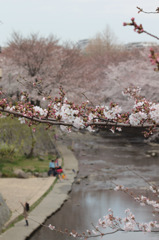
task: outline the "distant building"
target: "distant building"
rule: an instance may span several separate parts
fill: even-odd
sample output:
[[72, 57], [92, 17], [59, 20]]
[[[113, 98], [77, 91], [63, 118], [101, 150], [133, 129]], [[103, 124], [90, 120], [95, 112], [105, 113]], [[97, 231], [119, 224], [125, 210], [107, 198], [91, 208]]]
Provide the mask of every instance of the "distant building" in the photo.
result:
[[126, 49], [138, 48], [142, 48], [154, 46], [159, 46], [157, 43], [153, 42], [132, 42], [128, 43], [124, 45]]
[[[139, 48], [137, 49], [148, 47], [155, 46], [159, 46], [156, 42], [129, 42], [131, 43], [124, 44], [123, 47], [126, 47], [124, 48], [128, 49]], [[86, 49], [86, 48], [90, 42], [91, 39], [82, 39], [84, 40], [79, 40], [77, 43], [77, 47], [82, 51]]]
[[77, 46], [80, 50], [84, 50], [86, 48], [90, 41], [89, 39], [82, 39], [84, 40], [80, 40], [77, 42]]

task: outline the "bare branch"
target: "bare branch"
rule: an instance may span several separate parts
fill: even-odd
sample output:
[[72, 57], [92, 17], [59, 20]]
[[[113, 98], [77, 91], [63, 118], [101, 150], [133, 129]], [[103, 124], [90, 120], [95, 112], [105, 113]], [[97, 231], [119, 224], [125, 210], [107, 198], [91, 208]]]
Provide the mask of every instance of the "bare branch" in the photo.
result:
[[144, 11], [142, 8], [138, 7], [136, 8], [139, 10], [138, 13], [142, 12], [148, 14], [158, 14], [159, 12], [159, 8], [157, 8], [155, 12], [153, 11], [154, 12], [149, 11], [151, 12], [147, 11]]

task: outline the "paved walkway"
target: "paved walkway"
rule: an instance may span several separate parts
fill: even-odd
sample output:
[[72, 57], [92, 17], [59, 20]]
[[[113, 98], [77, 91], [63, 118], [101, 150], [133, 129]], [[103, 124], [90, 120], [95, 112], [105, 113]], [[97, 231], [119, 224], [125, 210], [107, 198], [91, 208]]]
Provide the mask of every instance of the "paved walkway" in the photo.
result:
[[23, 209], [20, 203], [20, 201], [24, 203], [27, 201], [31, 205], [32, 205], [48, 190], [55, 180], [57, 178], [53, 177], [48, 177], [50, 178], [30, 178], [26, 179], [12, 178], [0, 178], [0, 192], [5, 200], [7, 205], [11, 211], [12, 213], [11, 217], [7, 223], [5, 224], [7, 225], [23, 212]]
[[[59, 152], [64, 159], [64, 171], [66, 174], [68, 179], [61, 182], [58, 180], [53, 189], [43, 200], [29, 215], [29, 227], [24, 226], [25, 222], [24, 219], [15, 224], [12, 228], [8, 229], [7, 231], [0, 235], [0, 240], [24, 240], [28, 237], [38, 228], [40, 224], [44, 223], [46, 219], [59, 209], [62, 205], [64, 201], [68, 198], [68, 194], [71, 190], [72, 184], [76, 175], [72, 170], [73, 168], [77, 174], [78, 168], [78, 164], [77, 160], [72, 152], [65, 146], [59, 142], [56, 146]], [[20, 205], [19, 206], [19, 201], [24, 201], [22, 202], [28, 201], [32, 204], [36, 202], [49, 188], [53, 183], [55, 179], [53, 176], [48, 178], [43, 178], [17, 179], [0, 179], [0, 190], [3, 185], [1, 192], [9, 207], [13, 212], [12, 216], [10, 221], [14, 219], [18, 215], [22, 213], [22, 209]]]

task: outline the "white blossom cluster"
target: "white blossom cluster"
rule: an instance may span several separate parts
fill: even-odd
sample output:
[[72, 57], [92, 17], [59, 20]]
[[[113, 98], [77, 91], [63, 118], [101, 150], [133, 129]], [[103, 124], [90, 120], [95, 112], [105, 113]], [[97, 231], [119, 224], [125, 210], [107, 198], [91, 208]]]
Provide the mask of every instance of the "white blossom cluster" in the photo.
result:
[[159, 104], [152, 104], [151, 108], [149, 109], [151, 109], [150, 116], [152, 119], [153, 120], [157, 123], [155, 124], [159, 124]]
[[35, 112], [36, 113], [40, 114], [40, 116], [46, 117], [48, 112], [47, 110], [42, 108], [38, 106], [34, 106], [33, 108]]
[[139, 87], [132, 87], [134, 88], [130, 87], [129, 89], [129, 87], [124, 91], [122, 91], [122, 95], [125, 96], [127, 96], [129, 98], [134, 98], [134, 96], [139, 95], [141, 91], [141, 88]]
[[[67, 102], [67, 98], [66, 100], [65, 98], [64, 103], [61, 107], [61, 104], [60, 103], [56, 104], [53, 105], [54, 108], [56, 112], [55, 111], [55, 115], [56, 117], [60, 116], [62, 121], [66, 122], [64, 123], [72, 124], [75, 128], [80, 129], [84, 128], [83, 118], [82, 120], [82, 118], [78, 116], [79, 112], [79, 110], [75, 110], [71, 108], [69, 104], [65, 103]], [[62, 130], [66, 130], [66, 127], [65, 126], [61, 126]]]
[[132, 126], [136, 126], [142, 123], [142, 121], [147, 119], [147, 114], [143, 112], [140, 111], [140, 112], [130, 114], [129, 119], [129, 121]]
[[121, 113], [122, 112], [122, 108], [120, 106], [116, 105], [116, 106], [110, 109], [109, 107], [105, 106], [104, 111], [103, 112], [105, 117], [108, 119], [112, 120], [117, 118], [117, 115]]
[[[158, 193], [159, 194], [159, 188], [155, 186], [150, 186], [150, 190], [154, 193]], [[159, 195], [157, 196], [159, 197]]]
[[10, 107], [9, 104], [6, 108], [6, 110], [11, 111], [15, 111], [15, 106]]
[[147, 205], [151, 206], [156, 210], [158, 211], [159, 209], [159, 205], [158, 201], [152, 200], [151, 200], [148, 198], [142, 195], [133, 199], [137, 200], [135, 201], [141, 202], [139, 203], [143, 206]]
[[[151, 232], [153, 228], [157, 229], [158, 231], [159, 227], [159, 223], [158, 225], [157, 221], [151, 221], [147, 223], [138, 223], [135, 218], [134, 214], [129, 210], [131, 209], [126, 209], [125, 212], [126, 216], [123, 218], [115, 217], [112, 210], [111, 209], [107, 210], [109, 211], [108, 215], [104, 216], [103, 219], [99, 219], [98, 224], [99, 222], [99, 226], [105, 229], [108, 227], [112, 229], [117, 229], [122, 230], [128, 232], [137, 230], [140, 231], [147, 232]], [[100, 231], [101, 233], [101, 230]]]

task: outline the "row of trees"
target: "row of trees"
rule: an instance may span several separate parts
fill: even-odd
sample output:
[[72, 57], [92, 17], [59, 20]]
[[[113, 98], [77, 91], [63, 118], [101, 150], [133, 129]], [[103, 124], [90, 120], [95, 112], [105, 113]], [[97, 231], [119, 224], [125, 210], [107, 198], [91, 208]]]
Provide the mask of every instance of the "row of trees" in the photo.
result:
[[[17, 97], [21, 91], [28, 90], [32, 99], [40, 99], [40, 95], [48, 96], [57, 94], [60, 86], [62, 85], [65, 89], [69, 97], [78, 102], [81, 98], [86, 99], [82, 93], [87, 92], [95, 92], [99, 90], [99, 86], [104, 80], [106, 76], [106, 69], [112, 63], [117, 65], [118, 63], [134, 57], [139, 57], [140, 53], [134, 50], [130, 51], [126, 50], [122, 45], [118, 44], [114, 35], [111, 30], [108, 28], [102, 33], [97, 34], [94, 39], [90, 40], [86, 48], [82, 52], [76, 44], [68, 43], [61, 45], [58, 39], [53, 36], [46, 38], [41, 37], [37, 34], [32, 34], [26, 38], [17, 33], [13, 33], [11, 39], [3, 50], [1, 56], [1, 65], [3, 69], [3, 78], [0, 85], [7, 92], [12, 96]], [[36, 92], [34, 87], [36, 84]]]

